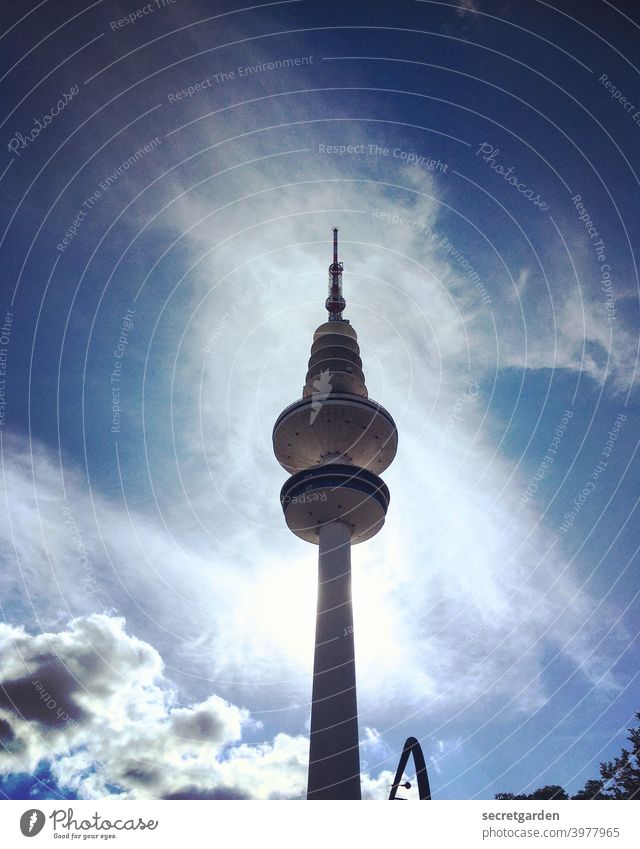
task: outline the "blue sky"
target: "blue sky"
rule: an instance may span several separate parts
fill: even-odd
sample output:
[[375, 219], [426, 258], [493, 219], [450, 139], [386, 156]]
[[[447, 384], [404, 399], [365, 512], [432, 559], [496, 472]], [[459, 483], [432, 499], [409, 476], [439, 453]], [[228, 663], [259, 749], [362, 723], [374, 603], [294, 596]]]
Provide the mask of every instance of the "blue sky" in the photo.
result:
[[640, 31], [635, 4], [543, 2], [270, 3], [45, 3], [3, 9], [0, 232], [2, 356], [0, 623], [0, 790], [6, 797], [299, 797], [305, 791], [317, 551], [287, 532], [277, 496], [286, 476], [273, 457], [270, 432], [280, 410], [300, 396], [313, 332], [323, 320], [332, 226], [339, 226], [348, 317], [358, 333], [369, 393], [393, 414], [399, 429], [399, 453], [384, 477], [392, 496], [386, 526], [374, 540], [354, 548], [354, 603], [364, 794], [383, 799], [407, 735], [422, 740], [435, 798], [484, 798], [558, 782], [574, 792], [621, 748], [638, 704], [637, 494], [638, 222], [639, 71], [634, 62]]

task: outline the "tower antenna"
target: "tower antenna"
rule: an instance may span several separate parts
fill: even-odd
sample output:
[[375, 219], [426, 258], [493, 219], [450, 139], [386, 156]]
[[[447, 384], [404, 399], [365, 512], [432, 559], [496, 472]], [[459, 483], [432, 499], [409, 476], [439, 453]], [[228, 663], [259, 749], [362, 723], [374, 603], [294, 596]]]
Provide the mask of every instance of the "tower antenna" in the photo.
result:
[[338, 261], [338, 228], [333, 227], [333, 261], [329, 268], [329, 290], [328, 297], [325, 304], [326, 308], [329, 313], [329, 321], [343, 321], [342, 313], [346, 306], [346, 302], [342, 293], [342, 279], [343, 263]]

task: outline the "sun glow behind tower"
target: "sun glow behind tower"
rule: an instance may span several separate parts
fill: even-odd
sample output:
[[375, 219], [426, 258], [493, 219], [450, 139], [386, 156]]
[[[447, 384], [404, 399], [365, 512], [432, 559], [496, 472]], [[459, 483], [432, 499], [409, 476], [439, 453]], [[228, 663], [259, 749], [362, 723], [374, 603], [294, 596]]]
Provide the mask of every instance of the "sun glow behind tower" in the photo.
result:
[[283, 410], [273, 429], [274, 452], [279, 463], [292, 475], [281, 490], [281, 500], [287, 526], [299, 537], [319, 546], [318, 590], [307, 799], [361, 799], [353, 619], [351, 593], [351, 545], [372, 538], [383, 526], [389, 502], [389, 490], [378, 475], [391, 464], [397, 449], [397, 429], [388, 411], [368, 397], [356, 332], [342, 315], [346, 305], [342, 290], [342, 264], [338, 259], [338, 228], [333, 230], [333, 261], [329, 268], [329, 294], [325, 304], [330, 318], [315, 330], [302, 398]]

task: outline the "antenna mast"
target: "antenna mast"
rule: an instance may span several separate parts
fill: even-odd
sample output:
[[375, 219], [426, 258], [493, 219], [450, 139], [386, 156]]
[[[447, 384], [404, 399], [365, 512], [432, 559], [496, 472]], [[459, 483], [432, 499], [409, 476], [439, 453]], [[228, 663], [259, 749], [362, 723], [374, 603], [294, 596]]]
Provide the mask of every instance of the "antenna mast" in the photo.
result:
[[342, 279], [343, 263], [338, 261], [338, 228], [333, 228], [333, 261], [329, 268], [329, 293], [325, 304], [326, 308], [329, 313], [329, 321], [343, 321], [342, 313], [346, 305], [342, 292]]

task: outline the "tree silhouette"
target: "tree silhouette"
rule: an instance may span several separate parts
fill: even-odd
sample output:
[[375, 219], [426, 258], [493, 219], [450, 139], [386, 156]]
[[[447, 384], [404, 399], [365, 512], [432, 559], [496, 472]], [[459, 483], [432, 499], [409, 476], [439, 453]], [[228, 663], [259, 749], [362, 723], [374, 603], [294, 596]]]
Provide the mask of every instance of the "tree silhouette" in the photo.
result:
[[544, 787], [539, 788], [530, 794], [524, 794], [500, 793], [495, 795], [495, 799], [529, 800], [528, 799], [536, 800], [561, 799], [567, 799], [569, 798], [563, 787], [556, 785], [548, 785]]
[[[623, 748], [619, 756], [610, 761], [600, 764], [600, 779], [589, 779], [583, 788], [570, 798], [562, 786], [548, 785], [528, 794], [499, 793], [494, 795], [496, 799], [515, 800], [566, 799], [572, 798], [577, 800], [630, 799], [640, 800], [640, 727], [629, 729], [628, 739], [632, 745], [630, 749]], [[640, 710], [634, 716], [640, 722]]]
[[605, 782], [601, 779], [589, 779], [586, 783], [583, 789], [579, 791], [571, 798], [576, 799], [587, 799], [591, 800], [610, 799], [616, 798], [611, 794], [605, 791]]

